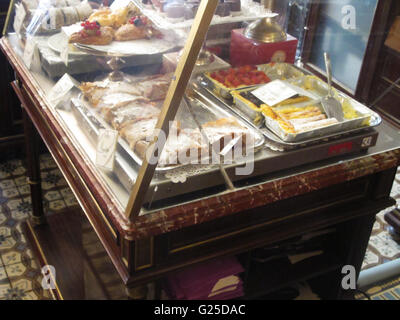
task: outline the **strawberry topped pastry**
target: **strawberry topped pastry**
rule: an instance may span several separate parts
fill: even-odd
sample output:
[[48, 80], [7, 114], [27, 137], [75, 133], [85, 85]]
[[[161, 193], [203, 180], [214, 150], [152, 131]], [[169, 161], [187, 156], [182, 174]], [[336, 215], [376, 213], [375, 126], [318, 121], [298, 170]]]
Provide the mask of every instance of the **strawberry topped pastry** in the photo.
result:
[[134, 16], [129, 19], [128, 23], [122, 26], [116, 31], [115, 36], [116, 41], [125, 41], [141, 39], [156, 37], [160, 37], [161, 33], [153, 27], [150, 21], [147, 17], [143, 16]]
[[228, 88], [235, 88], [256, 85], [265, 84], [271, 81], [269, 77], [262, 71], [258, 70], [256, 66], [247, 65], [241, 67], [235, 68], [231, 68], [227, 70], [223, 70], [212, 72], [209, 76], [214, 80]]
[[88, 21], [84, 21], [81, 25], [83, 29], [82, 30], [71, 35], [69, 42], [72, 43], [77, 43], [91, 45], [108, 45], [113, 41], [114, 37], [114, 30], [110, 27], [103, 27], [96, 21], [92, 22]]

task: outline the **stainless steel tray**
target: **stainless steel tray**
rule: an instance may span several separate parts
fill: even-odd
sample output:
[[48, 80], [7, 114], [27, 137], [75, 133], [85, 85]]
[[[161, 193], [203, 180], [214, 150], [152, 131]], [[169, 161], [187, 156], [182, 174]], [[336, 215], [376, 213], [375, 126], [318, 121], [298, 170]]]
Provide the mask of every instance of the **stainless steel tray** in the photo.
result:
[[[301, 142], [312, 139], [320, 138], [365, 127], [374, 127], [379, 125], [382, 120], [379, 115], [367, 107], [341, 92], [335, 90], [335, 96], [341, 103], [347, 112], [351, 112], [354, 110], [356, 117], [344, 121], [339, 123], [316, 129], [297, 133], [288, 133], [281, 128], [277, 121], [264, 115], [266, 126], [277, 135], [285, 142]], [[315, 76], [305, 76], [292, 80], [287, 80], [288, 83], [301, 87], [321, 98], [328, 94], [328, 85]], [[316, 105], [322, 109], [322, 105], [319, 103]]]
[[[108, 123], [90, 107], [88, 102], [84, 98], [82, 94], [80, 94], [78, 99], [74, 99], [72, 105], [73, 110], [78, 120], [95, 142], [99, 133], [99, 129], [105, 128], [108, 129], [112, 129]], [[201, 100], [201, 96], [195, 95], [190, 100], [192, 105], [192, 109], [200, 122], [204, 123], [222, 118], [232, 117], [232, 114], [216, 105], [210, 105]], [[142, 159], [134, 152], [123, 138], [119, 138], [117, 148], [117, 152], [129, 161], [129, 160], [133, 160], [138, 166], [142, 166]], [[240, 118], [237, 119], [241, 125], [251, 130], [255, 138], [255, 149], [257, 150], [263, 146], [266, 138], [259, 132]], [[197, 126], [194, 120], [185, 112], [183, 108], [180, 108], [177, 115], [177, 119], [182, 123], [182, 128], [196, 128]], [[186, 166], [183, 164], [181, 165], [173, 165], [164, 167], [158, 166], [155, 172], [165, 172]]]
[[374, 127], [378, 126], [382, 121], [381, 117], [376, 113], [371, 110], [372, 115], [371, 117], [370, 126], [351, 129], [326, 135], [322, 137], [318, 136], [309, 138], [301, 141], [284, 141], [272, 131], [262, 124], [258, 126], [252, 122], [253, 118], [233, 104], [231, 99], [225, 99], [212, 93], [209, 88], [199, 84], [200, 78], [197, 82], [193, 83], [193, 88], [203, 95], [208, 97], [209, 100], [213, 101], [228, 110], [232, 113], [241, 118], [250, 126], [252, 126], [263, 134], [266, 139], [266, 146], [275, 151], [284, 151], [296, 149], [334, 140], [356, 133], [370, 130]]
[[[304, 76], [304, 72], [295, 66], [290, 64], [284, 63], [270, 63], [270, 64], [257, 65], [258, 70], [265, 72], [270, 79], [273, 80], [281, 79], [282, 80], [293, 79]], [[216, 95], [226, 99], [232, 99], [231, 92], [237, 90], [252, 88], [256, 88], [264, 84], [257, 85], [241, 86], [237, 88], [227, 88], [222, 84], [215, 80], [211, 78], [209, 72], [205, 72], [204, 74], [200, 76], [200, 82], [206, 87], [208, 87], [211, 92]]]

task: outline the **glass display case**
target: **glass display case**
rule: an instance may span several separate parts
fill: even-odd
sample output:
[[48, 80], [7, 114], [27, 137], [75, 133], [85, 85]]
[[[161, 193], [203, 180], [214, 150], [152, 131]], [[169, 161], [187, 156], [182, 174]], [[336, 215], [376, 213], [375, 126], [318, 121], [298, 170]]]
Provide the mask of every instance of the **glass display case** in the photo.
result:
[[[12, 85], [21, 103], [28, 155], [28, 180], [32, 196], [33, 218], [27, 227], [35, 244], [41, 243], [38, 256], [52, 255], [58, 272], [70, 276], [75, 266], [71, 246], [78, 247], [87, 240], [79, 238], [82, 230], [74, 225], [72, 213], [49, 216], [47, 226], [43, 226], [43, 210], [36, 133], [40, 135], [74, 193], [93, 233], [100, 241], [125, 286], [131, 289], [158, 279], [175, 270], [219, 257], [242, 254], [250, 259], [249, 251], [325, 227], [338, 230], [327, 247], [329, 252], [316, 259], [331, 284], [339, 278], [336, 272], [344, 261], [358, 265], [376, 212], [394, 203], [389, 194], [399, 157], [398, 134], [374, 111], [337, 84], [347, 76], [363, 79], [364, 62], [359, 75], [345, 75], [337, 60], [341, 55], [360, 60], [366, 47], [366, 33], [348, 31], [335, 43], [329, 36], [329, 29], [341, 6], [328, 6], [328, 1], [264, 1], [242, 0], [126, 0], [104, 1], [72, 0], [13, 0], [10, 7], [1, 47], [17, 76]], [[383, 1], [369, 1], [370, 10], [359, 7], [370, 19], [362, 22], [369, 28], [372, 17], [383, 16]], [[364, 39], [356, 57], [344, 47], [350, 42], [346, 36]], [[310, 262], [293, 273], [295, 278], [317, 273]], [[262, 286], [255, 275], [249, 283], [262, 291], [286, 281], [278, 276], [272, 286]], [[338, 287], [329, 285], [329, 296], [337, 297], [344, 293]], [[339, 257], [329, 257], [336, 254], [336, 239], [342, 239]], [[65, 260], [59, 259], [60, 252], [67, 252]], [[75, 256], [85, 256], [79, 247]], [[343, 45], [343, 51], [330, 48]], [[42, 258], [41, 264], [48, 264], [49, 259]], [[352, 5], [352, 1], [343, 1], [343, 5]]]
[[[115, 0], [111, 5], [84, 0], [55, 0], [17, 1], [10, 6], [9, 20], [5, 30], [6, 39], [28, 69], [33, 83], [44, 104], [52, 113], [89, 167], [95, 172], [99, 182], [112, 196], [115, 205], [129, 217], [135, 217], [157, 209], [235, 188], [234, 184], [277, 170], [292, 166], [290, 158], [276, 166], [275, 159], [279, 151], [290, 150], [351, 134], [377, 126], [381, 120], [376, 113], [343, 93], [333, 90], [332, 94], [340, 103], [343, 119], [330, 117], [323, 100], [330, 92], [328, 84], [293, 63], [298, 49], [297, 39], [285, 33], [266, 4], [249, 0], [215, 1], [159, 1]], [[316, 160], [310, 156], [305, 162]]]

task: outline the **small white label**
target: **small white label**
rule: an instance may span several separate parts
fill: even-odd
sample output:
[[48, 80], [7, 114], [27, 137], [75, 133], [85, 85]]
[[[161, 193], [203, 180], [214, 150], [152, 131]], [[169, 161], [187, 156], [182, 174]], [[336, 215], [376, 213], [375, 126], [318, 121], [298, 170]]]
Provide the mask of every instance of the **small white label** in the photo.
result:
[[101, 129], [100, 131], [97, 148], [96, 157], [96, 166], [107, 170], [114, 171], [114, 166], [116, 149], [118, 138], [118, 131], [114, 130], [106, 129]]
[[56, 104], [61, 101], [64, 96], [73, 88], [79, 86], [79, 83], [68, 74], [65, 74], [55, 85], [51, 90], [48, 96], [48, 99], [52, 102]]
[[20, 34], [23, 23], [27, 13], [23, 5], [22, 4], [18, 6], [16, 6], [16, 13], [14, 21], [14, 29], [17, 34]]
[[31, 68], [33, 60], [34, 60], [37, 48], [37, 44], [35, 40], [31, 37], [28, 37], [26, 41], [23, 58], [24, 62], [28, 68], [29, 69]]
[[253, 91], [252, 90], [252, 94], [265, 103], [270, 106], [273, 106], [298, 94], [297, 92], [281, 80], [275, 80]]

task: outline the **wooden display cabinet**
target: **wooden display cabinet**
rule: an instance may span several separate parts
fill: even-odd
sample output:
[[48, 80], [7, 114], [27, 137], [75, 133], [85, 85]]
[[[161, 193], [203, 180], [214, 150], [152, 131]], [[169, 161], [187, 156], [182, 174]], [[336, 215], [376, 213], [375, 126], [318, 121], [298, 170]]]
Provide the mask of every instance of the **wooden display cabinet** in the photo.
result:
[[[261, 298], [294, 282], [309, 280], [313, 288], [325, 299], [337, 299], [352, 298], [354, 291], [344, 291], [341, 286], [342, 270], [343, 265], [353, 265], [359, 274], [376, 214], [396, 202], [389, 196], [400, 158], [400, 135], [391, 125], [384, 121], [369, 138], [380, 136], [376, 146], [355, 153], [342, 151], [344, 143], [355, 136], [343, 138], [340, 142], [337, 157], [300, 165], [295, 152], [287, 152], [275, 161], [292, 155], [292, 167], [286, 169], [235, 182], [232, 190], [217, 187], [203, 197], [201, 192], [194, 198], [181, 197], [178, 204], [153, 209], [150, 213], [138, 215], [155, 168], [144, 161], [127, 208], [121, 206], [105, 184], [97, 168], [76, 144], [44, 98], [33, 76], [13, 49], [8, 37], [1, 39], [1, 48], [15, 72], [16, 78], [12, 85], [22, 105], [25, 135], [28, 141], [28, 174], [32, 195], [33, 217], [25, 227], [41, 265], [53, 265], [57, 271], [55, 297], [59, 299], [83, 299], [88, 297], [85, 285], [84, 270], [87, 260], [83, 244], [81, 214], [68, 212], [47, 217], [43, 214], [37, 136], [42, 139], [78, 200], [84, 216], [97, 236], [120, 278], [130, 299], [146, 298], [148, 283], [156, 283], [155, 297], [159, 299], [160, 287], [164, 276], [196, 264], [225, 256], [237, 255], [247, 269], [243, 276], [245, 284], [245, 299]], [[176, 103], [181, 99], [195, 62], [217, 1], [203, 1], [202, 13], [196, 18], [195, 26], [184, 51], [157, 127], [164, 128], [167, 121], [174, 118]], [[261, 268], [253, 263], [251, 258], [255, 250], [325, 229], [335, 229], [333, 234], [323, 243], [324, 254], [293, 265], [280, 261]]]

